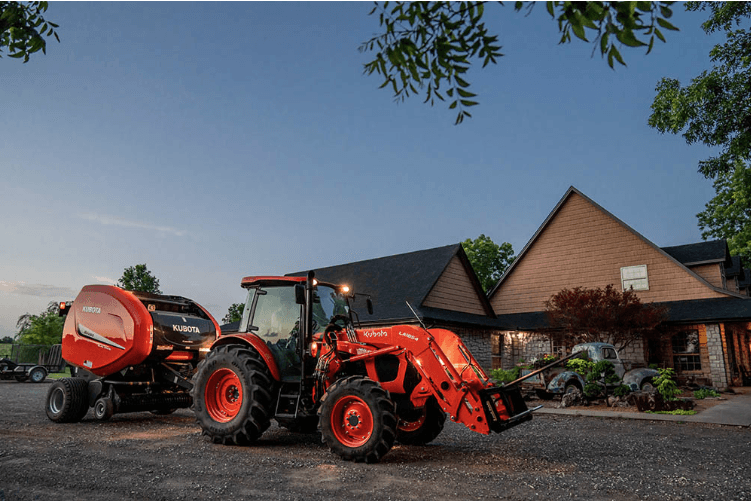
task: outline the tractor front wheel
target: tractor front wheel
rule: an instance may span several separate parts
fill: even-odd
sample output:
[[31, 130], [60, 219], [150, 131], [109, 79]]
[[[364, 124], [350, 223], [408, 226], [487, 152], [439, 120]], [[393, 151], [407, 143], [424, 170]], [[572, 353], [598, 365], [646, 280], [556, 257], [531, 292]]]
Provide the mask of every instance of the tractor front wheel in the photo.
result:
[[351, 376], [333, 383], [322, 398], [319, 413], [319, 421], [323, 440], [333, 452], [346, 460], [371, 463], [378, 462], [391, 448], [395, 440], [397, 423], [394, 404], [390, 399], [388, 394], [376, 381], [360, 376]]
[[198, 366], [191, 393], [193, 401], [192, 409], [204, 434], [210, 437], [214, 443], [237, 445], [243, 445], [255, 442], [269, 426], [272, 412], [272, 399], [271, 392], [274, 384], [268, 368], [258, 353], [252, 349], [241, 345], [222, 345], [212, 350]]
[[408, 445], [424, 445], [432, 441], [442, 432], [446, 418], [445, 414], [434, 397], [430, 397], [427, 401], [423, 409], [422, 415], [416, 420], [412, 421], [399, 420], [397, 431], [397, 439], [401, 444]]

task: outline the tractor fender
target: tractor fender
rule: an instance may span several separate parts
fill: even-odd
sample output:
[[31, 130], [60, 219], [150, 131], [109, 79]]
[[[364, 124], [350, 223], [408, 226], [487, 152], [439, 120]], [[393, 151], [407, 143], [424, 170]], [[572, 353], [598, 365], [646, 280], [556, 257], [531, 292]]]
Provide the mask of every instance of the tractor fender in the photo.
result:
[[584, 388], [586, 383], [582, 377], [577, 373], [573, 371], [564, 371], [553, 378], [548, 385], [547, 390], [551, 393], [556, 394], [560, 394], [564, 393], [566, 386], [572, 383], [576, 383], [580, 388]]
[[659, 376], [659, 372], [656, 370], [648, 368], [641, 368], [637, 369], [634, 369], [624, 374], [623, 383], [629, 386], [632, 391], [639, 391], [642, 385], [645, 380], [655, 378]]
[[281, 381], [281, 376], [277, 365], [271, 351], [265, 342], [253, 334], [249, 333], [240, 333], [236, 334], [228, 334], [218, 338], [211, 346], [212, 351], [217, 346], [232, 344], [239, 344], [252, 347], [262, 358], [266, 364], [273, 378], [277, 381]]

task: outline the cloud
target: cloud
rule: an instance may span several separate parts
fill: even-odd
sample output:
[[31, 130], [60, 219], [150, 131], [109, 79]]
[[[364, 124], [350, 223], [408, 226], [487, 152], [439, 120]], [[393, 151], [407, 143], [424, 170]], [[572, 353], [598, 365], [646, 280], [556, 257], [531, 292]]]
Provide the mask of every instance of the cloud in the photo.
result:
[[65, 299], [76, 295], [78, 292], [70, 288], [46, 284], [27, 284], [24, 282], [14, 282], [0, 281], [0, 291], [15, 294], [40, 297], [61, 298]]
[[152, 230], [158, 231], [164, 233], [169, 233], [178, 236], [185, 236], [187, 231], [165, 226], [161, 226], [134, 221], [125, 220], [117, 217], [95, 214], [79, 214], [79, 218], [97, 222], [104, 225], [112, 225], [133, 228]]

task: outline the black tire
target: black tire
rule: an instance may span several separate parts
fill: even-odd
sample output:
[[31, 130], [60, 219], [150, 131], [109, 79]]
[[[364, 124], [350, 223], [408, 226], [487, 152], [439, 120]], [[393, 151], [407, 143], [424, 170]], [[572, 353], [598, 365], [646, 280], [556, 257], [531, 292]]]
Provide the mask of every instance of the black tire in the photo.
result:
[[253, 349], [240, 345], [221, 345], [212, 350], [198, 366], [191, 393], [193, 401], [192, 409], [204, 435], [210, 437], [213, 442], [232, 445], [243, 445], [255, 442], [270, 425], [270, 418], [272, 414], [272, 396], [274, 383], [267, 366], [258, 353]]
[[442, 432], [445, 422], [446, 416], [435, 398], [431, 396], [427, 401], [421, 417], [415, 421], [407, 422], [400, 419], [397, 428], [397, 441], [406, 445], [424, 445], [432, 441]]
[[23, 375], [17, 375], [13, 377], [15, 377], [16, 381], [20, 382], [24, 382], [27, 381], [28, 377], [29, 376]]
[[106, 421], [110, 419], [114, 413], [114, 405], [113, 400], [107, 397], [102, 397], [97, 400], [94, 405], [94, 416], [97, 420], [102, 421]]
[[42, 367], [34, 367], [28, 374], [29, 381], [33, 383], [40, 383], [46, 379], [47, 375], [47, 371]]
[[69, 423], [78, 422], [85, 416], [88, 411], [88, 384], [86, 380], [79, 378], [63, 378], [53, 382], [47, 394], [46, 403], [46, 413], [49, 419], [58, 423]]
[[378, 462], [393, 446], [396, 436], [396, 409], [387, 392], [376, 382], [362, 376], [351, 376], [333, 383], [322, 398], [319, 410], [319, 419], [323, 442], [336, 454], [346, 460], [370, 463]]

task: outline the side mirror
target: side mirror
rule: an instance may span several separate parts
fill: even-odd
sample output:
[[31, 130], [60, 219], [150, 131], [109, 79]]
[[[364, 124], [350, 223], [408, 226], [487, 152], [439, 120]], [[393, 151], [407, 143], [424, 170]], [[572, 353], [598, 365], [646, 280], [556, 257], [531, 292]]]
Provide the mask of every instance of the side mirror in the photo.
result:
[[373, 315], [373, 304], [370, 298], [368, 297], [366, 300], [366, 306], [368, 313], [368, 314]]
[[296, 284], [295, 287], [295, 295], [296, 303], [299, 304], [305, 304], [305, 286], [302, 284]]

